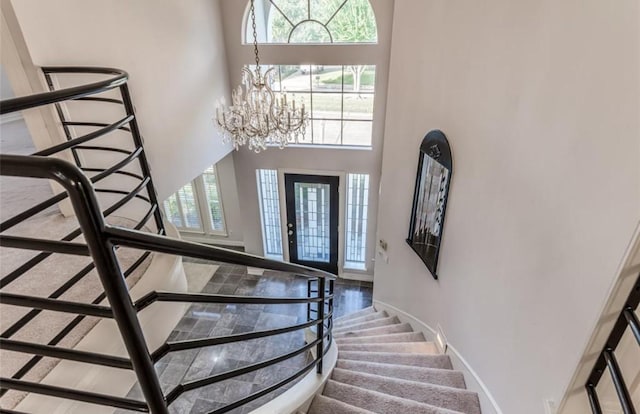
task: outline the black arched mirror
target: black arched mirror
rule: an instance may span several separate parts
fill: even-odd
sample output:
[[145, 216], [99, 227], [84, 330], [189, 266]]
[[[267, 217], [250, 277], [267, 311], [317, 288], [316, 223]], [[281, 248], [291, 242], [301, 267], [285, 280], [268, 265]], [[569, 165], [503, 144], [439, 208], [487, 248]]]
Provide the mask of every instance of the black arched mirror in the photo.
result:
[[451, 151], [446, 136], [439, 130], [431, 130], [421, 142], [419, 159], [409, 231], [407, 242], [425, 264], [434, 278], [438, 280], [437, 267], [449, 188], [452, 174], [452, 160]]

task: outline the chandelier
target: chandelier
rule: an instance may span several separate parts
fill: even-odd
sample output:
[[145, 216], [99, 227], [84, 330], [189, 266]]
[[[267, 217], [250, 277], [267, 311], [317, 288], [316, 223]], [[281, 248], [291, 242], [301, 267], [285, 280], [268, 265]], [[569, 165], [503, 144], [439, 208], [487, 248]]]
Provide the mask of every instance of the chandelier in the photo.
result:
[[255, 72], [246, 67], [242, 69], [242, 84], [232, 91], [232, 100], [231, 105], [227, 107], [223, 97], [216, 105], [216, 122], [222, 134], [223, 142], [231, 142], [237, 151], [240, 146], [247, 145], [249, 149], [257, 153], [266, 149], [268, 145], [278, 145], [281, 149], [290, 143], [297, 143], [300, 136], [305, 134], [308, 115], [301, 100], [297, 105], [295, 99], [288, 99], [285, 93], [276, 95], [271, 88], [275, 67], [268, 69], [263, 76], [259, 60], [255, 16], [254, 0], [251, 0], [250, 12], [252, 21], [255, 61]]

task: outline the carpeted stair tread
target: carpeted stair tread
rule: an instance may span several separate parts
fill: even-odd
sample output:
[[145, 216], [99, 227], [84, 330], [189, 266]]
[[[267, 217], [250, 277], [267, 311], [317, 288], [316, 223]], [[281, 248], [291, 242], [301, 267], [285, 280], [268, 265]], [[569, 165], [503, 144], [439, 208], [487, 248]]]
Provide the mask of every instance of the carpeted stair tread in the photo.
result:
[[314, 399], [308, 411], [308, 414], [375, 414], [371, 411], [357, 407], [335, 399], [321, 395], [317, 395]]
[[365, 343], [372, 344], [382, 343], [415, 342], [426, 342], [423, 334], [419, 332], [408, 332], [406, 333], [397, 333], [363, 337], [349, 338], [335, 338], [336, 342], [338, 346], [350, 344], [361, 344]]
[[355, 312], [342, 316], [343, 317], [334, 318], [334, 323], [341, 323], [345, 321], [361, 317], [376, 312], [374, 308], [372, 306], [365, 308]]
[[341, 333], [372, 328], [390, 325], [396, 324], [400, 323], [399, 319], [395, 316], [389, 317], [372, 321], [339, 327], [334, 326], [333, 331], [335, 333]]
[[334, 328], [340, 328], [351, 325], [367, 322], [374, 321], [374, 320], [387, 318], [389, 316], [385, 311], [372, 313], [362, 316], [356, 318], [350, 319], [340, 322], [334, 322]]
[[460, 414], [459, 412], [429, 405], [411, 400], [393, 396], [338, 382], [332, 380], [328, 380], [324, 390], [324, 395], [357, 407], [363, 408], [372, 412], [379, 414], [396, 414], [400, 413], [423, 414]]
[[436, 346], [433, 342], [400, 342], [396, 343], [368, 343], [346, 344], [339, 344], [339, 351], [351, 351], [374, 352], [384, 352], [407, 353], [416, 353], [429, 354], [433, 355], [438, 354], [438, 350]]
[[373, 328], [368, 329], [351, 331], [340, 333], [334, 334], [334, 338], [338, 339], [341, 338], [353, 338], [358, 337], [373, 336], [396, 333], [413, 332], [411, 325], [407, 323], [402, 323], [400, 324], [396, 324]]
[[410, 366], [360, 361], [346, 360], [338, 359], [336, 368], [366, 373], [407, 380], [427, 383], [449, 387], [464, 389], [466, 388], [463, 374], [458, 371], [430, 368], [414, 367]]
[[480, 409], [478, 395], [474, 392], [461, 389], [423, 383], [414, 381], [392, 378], [378, 375], [347, 370], [337, 368], [333, 370], [332, 379], [339, 382], [374, 391], [419, 402], [468, 414], [480, 414]]
[[344, 351], [340, 349], [339, 354], [340, 359], [394, 364], [399, 365], [404, 365], [428, 368], [448, 369], [452, 369], [452, 365], [449, 356], [440, 354], [438, 355], [431, 355], [408, 353], [374, 352]]

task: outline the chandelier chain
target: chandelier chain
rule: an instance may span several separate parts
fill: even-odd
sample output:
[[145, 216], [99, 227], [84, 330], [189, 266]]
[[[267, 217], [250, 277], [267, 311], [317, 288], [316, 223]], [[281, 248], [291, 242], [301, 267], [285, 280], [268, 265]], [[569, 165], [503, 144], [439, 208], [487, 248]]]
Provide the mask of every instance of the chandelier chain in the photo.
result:
[[258, 49], [257, 32], [255, 13], [255, 6], [254, 4], [255, 0], [251, 0], [251, 6], [250, 10], [252, 22], [253, 36], [253, 40], [254, 50], [256, 65], [256, 70], [259, 71], [260, 69]]
[[286, 92], [275, 93], [270, 86], [278, 67], [271, 67], [262, 75], [259, 58], [255, 8], [255, 0], [251, 0], [250, 9], [256, 67], [254, 72], [248, 66], [242, 67], [242, 84], [232, 91], [231, 96], [232, 100], [230, 106], [225, 105], [224, 98], [217, 101], [215, 121], [222, 134], [223, 142], [231, 142], [237, 151], [240, 146], [247, 145], [249, 149], [257, 153], [267, 149], [267, 145], [277, 145], [282, 149], [290, 143], [298, 143], [299, 137], [304, 137], [309, 117], [303, 99], [296, 101], [295, 96], [288, 98]]

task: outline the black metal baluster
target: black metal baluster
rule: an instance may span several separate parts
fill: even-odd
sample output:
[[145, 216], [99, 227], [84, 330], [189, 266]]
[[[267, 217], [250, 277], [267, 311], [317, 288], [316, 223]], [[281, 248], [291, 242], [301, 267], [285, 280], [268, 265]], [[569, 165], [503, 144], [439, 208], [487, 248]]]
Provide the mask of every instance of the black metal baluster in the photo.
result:
[[320, 322], [317, 326], [317, 338], [319, 341], [317, 345], [316, 355], [318, 363], [317, 364], [317, 373], [321, 374], [323, 371], [324, 340], [324, 324], [325, 306], [324, 306], [326, 298], [325, 278], [320, 278], [318, 281], [318, 295], [323, 299], [318, 304], [318, 309], [317, 318]]
[[335, 280], [331, 279], [330, 281], [329, 279], [329, 307], [328, 312], [329, 310], [328, 327], [328, 334], [329, 344], [331, 344], [332, 338], [333, 319], [334, 301], [333, 297], [334, 293], [334, 284]]
[[602, 410], [600, 404], [594, 384], [590, 384], [586, 386], [587, 393], [593, 414], [602, 414]]
[[157, 414], [169, 414], [168, 407], [164, 396], [138, 319], [136, 310], [130, 298], [127, 285], [116, 256], [114, 247], [108, 240], [104, 232], [105, 223], [90, 181], [80, 170], [66, 167], [56, 175], [59, 182], [69, 191], [71, 200], [78, 220], [82, 229], [85, 240], [90, 250], [99, 276], [131, 360], [132, 365], [143, 393], [152, 413]]
[[[144, 177], [148, 177], [149, 181], [147, 185], [147, 192], [152, 205], [157, 205], [158, 207], [154, 213], [155, 220], [158, 231], [161, 234], [165, 234], [165, 230], [162, 218], [161, 211], [156, 192], [151, 176], [150, 167], [146, 156], [146, 152], [143, 150], [139, 157], [140, 167]], [[130, 123], [131, 133], [136, 147], [143, 148], [143, 141], [135, 114], [135, 110], [127, 84], [123, 84], [120, 88], [121, 95], [123, 99], [124, 104], [127, 115], [133, 115], [133, 118]]]
[[611, 375], [612, 379], [614, 385], [623, 409], [624, 414], [636, 414], [636, 412], [630, 397], [629, 391], [626, 385], [619, 366], [612, 349], [608, 349], [604, 351], [604, 356]]
[[640, 322], [632, 308], [626, 308], [623, 314], [629, 324], [630, 328], [632, 331], [639, 345], [640, 345]]

